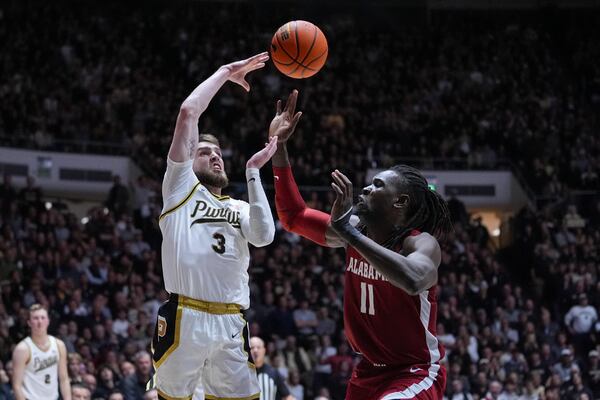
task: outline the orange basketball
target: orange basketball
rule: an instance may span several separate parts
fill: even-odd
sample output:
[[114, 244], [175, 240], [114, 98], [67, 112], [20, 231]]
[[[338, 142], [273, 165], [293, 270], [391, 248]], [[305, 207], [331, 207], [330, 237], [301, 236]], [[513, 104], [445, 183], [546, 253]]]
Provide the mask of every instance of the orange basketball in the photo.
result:
[[272, 39], [271, 46], [271, 57], [278, 70], [287, 76], [298, 79], [307, 78], [314, 75], [322, 68], [326, 61], [328, 53], [328, 48], [327, 41], [322, 31], [315, 25], [306, 21], [299, 20], [289, 22], [280, 27], [276, 32]]

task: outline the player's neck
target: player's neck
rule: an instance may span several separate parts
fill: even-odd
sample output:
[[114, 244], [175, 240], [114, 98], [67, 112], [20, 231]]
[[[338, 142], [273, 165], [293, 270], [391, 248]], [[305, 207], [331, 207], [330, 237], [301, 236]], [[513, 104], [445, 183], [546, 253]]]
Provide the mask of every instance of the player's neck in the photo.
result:
[[203, 185], [213, 194], [219, 196], [221, 196], [222, 192], [222, 190], [220, 187], [216, 187], [207, 185]]
[[387, 242], [395, 231], [396, 230], [395, 225], [387, 223], [381, 221], [377, 223], [365, 223], [367, 230], [367, 234], [369, 238], [380, 244]]
[[49, 343], [49, 335], [46, 333], [33, 333], [32, 331], [31, 338], [32, 340], [37, 347], [43, 350], [44, 349], [48, 347]]

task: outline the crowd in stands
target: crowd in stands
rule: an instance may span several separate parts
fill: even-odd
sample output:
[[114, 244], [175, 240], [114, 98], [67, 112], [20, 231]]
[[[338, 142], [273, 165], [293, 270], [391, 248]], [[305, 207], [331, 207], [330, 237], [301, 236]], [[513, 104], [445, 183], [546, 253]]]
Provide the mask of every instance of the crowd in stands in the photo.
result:
[[[0, 394], [10, 400], [11, 350], [27, 333], [27, 307], [37, 302], [50, 309], [51, 332], [67, 344], [69, 374], [74, 387], [90, 391], [92, 399], [143, 399], [143, 389], [152, 372], [148, 352], [157, 309], [167, 296], [162, 283], [160, 255], [160, 180], [179, 104], [198, 83], [221, 64], [264, 50], [275, 28], [272, 17], [244, 4], [183, 3], [168, 9], [156, 4], [143, 9], [117, 4], [59, 6], [50, 2], [26, 8], [22, 2], [10, 1], [0, 7], [0, 47], [9, 57], [0, 57], [0, 144], [59, 150], [82, 150], [75, 139], [88, 141], [84, 151], [103, 151], [102, 143], [126, 143], [151, 177], [142, 177], [131, 187], [116, 180], [106, 199], [81, 220], [67, 210], [47, 206], [33, 180], [18, 191], [6, 175], [0, 190]], [[330, 41], [330, 58], [323, 72], [307, 81], [289, 82], [271, 66], [250, 79], [252, 90], [248, 95], [230, 85], [224, 88], [201, 122], [202, 129], [218, 134], [231, 178], [240, 181], [247, 156], [263, 144], [276, 99], [286, 96], [292, 86], [301, 88], [299, 108], [304, 112], [297, 137], [289, 145], [298, 182], [329, 184], [328, 172], [335, 167], [349, 173], [355, 183], [362, 183], [366, 168], [390, 164], [404, 157], [466, 159], [471, 167], [492, 168], [498, 159], [507, 158], [520, 168], [535, 193], [563, 198], [569, 189], [599, 189], [600, 149], [597, 108], [600, 100], [598, 13], [532, 16], [509, 24], [503, 16], [476, 15], [457, 23], [456, 15], [433, 15], [429, 25], [399, 24], [386, 12], [372, 14], [373, 25], [350, 15], [328, 20], [315, 15]], [[600, 399], [600, 329], [597, 313], [600, 302], [600, 200], [596, 194], [584, 203], [569, 201], [539, 210], [526, 208], [514, 218], [513, 245], [495, 251], [484, 226], [469, 216], [458, 199], [451, 199], [455, 231], [443, 244], [437, 334], [447, 350], [447, 399], [516, 399]], [[345, 340], [342, 321], [343, 251], [318, 247], [278, 227], [275, 243], [252, 251], [250, 268], [251, 284], [250, 334], [266, 341], [268, 362], [279, 371], [296, 399], [342, 399], [353, 366], [358, 359]], [[327, 211], [334, 198], [326, 192], [305, 192], [309, 206]], [[273, 4], [271, 12], [281, 11], [281, 24], [295, 15]]]
[[[600, 200], [595, 210], [581, 215], [574, 204], [537, 212], [526, 208], [515, 217], [514, 244], [494, 252], [486, 228], [468, 215], [462, 203], [453, 197], [450, 204], [456, 231], [444, 242], [440, 279], [438, 337], [447, 349], [448, 399], [600, 399], [600, 374], [598, 306], [600, 302], [599, 263], [600, 225]], [[128, 207], [118, 208], [108, 195], [106, 203], [91, 209], [82, 222], [67, 210], [47, 208], [40, 190], [31, 179], [28, 186], [16, 191], [6, 176], [0, 190], [3, 212], [0, 218], [0, 391], [10, 400], [11, 350], [27, 333], [27, 308], [37, 302], [50, 309], [51, 332], [64, 341], [69, 352], [68, 367], [72, 383], [89, 388], [93, 399], [117, 399], [120, 392], [126, 400], [141, 399], [152, 370], [148, 350], [158, 306], [168, 298], [161, 281], [160, 236], [156, 222], [161, 208], [152, 192], [159, 190], [154, 181], [142, 179], [134, 192], [116, 182], [110, 193], [121, 191], [134, 200]], [[359, 359], [345, 341], [342, 316], [343, 252], [338, 249], [324, 249], [279, 228], [275, 243], [268, 247], [251, 249], [251, 308], [247, 313], [251, 336], [260, 336], [267, 344], [268, 362], [278, 370], [297, 399], [342, 399], [353, 366]], [[327, 210], [332, 202], [330, 196], [307, 195], [312, 207]]]
[[382, 5], [364, 9], [274, 3], [265, 8], [241, 3], [180, 2], [170, 7], [158, 4], [145, 8], [125, 4], [73, 5], [65, 7], [53, 2], [26, 8], [21, 1], [11, 0], [0, 8], [0, 40], [4, 57], [0, 63], [0, 145], [31, 145], [43, 149], [80, 150], [72, 140], [87, 141], [84, 151], [107, 151], [103, 143], [113, 143], [126, 152], [132, 151], [151, 175], [160, 177], [179, 105], [192, 89], [221, 65], [267, 49], [274, 30], [288, 19], [303, 17], [319, 24], [329, 40], [330, 50], [326, 68], [313, 78], [299, 81], [285, 78], [272, 65], [251, 77], [252, 91], [248, 94], [231, 84], [221, 91], [201, 122], [202, 129], [221, 137], [232, 179], [243, 181], [243, 170], [248, 152], [262, 147], [276, 98], [285, 98], [293, 86], [300, 89], [299, 109], [305, 112], [291, 150], [299, 181], [328, 184], [327, 173], [334, 165], [360, 181], [367, 167], [386, 165], [408, 157], [466, 159], [473, 168], [493, 168], [501, 158], [511, 160], [526, 175], [534, 192], [550, 196], [562, 195], [567, 188], [599, 189], [600, 151], [597, 108], [600, 101], [600, 72], [596, 60], [600, 57], [599, 16], [598, 12], [534, 11], [519, 14], [431, 12], [427, 17], [409, 10]]

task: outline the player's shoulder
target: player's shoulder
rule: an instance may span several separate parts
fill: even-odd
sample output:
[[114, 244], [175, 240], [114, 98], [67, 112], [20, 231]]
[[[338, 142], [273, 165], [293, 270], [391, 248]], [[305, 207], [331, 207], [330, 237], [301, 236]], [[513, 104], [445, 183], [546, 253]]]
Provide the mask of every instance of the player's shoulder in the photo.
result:
[[404, 238], [404, 243], [411, 243], [432, 244], [437, 244], [438, 242], [436, 238], [428, 232], [424, 232], [413, 230]]
[[30, 347], [28, 343], [28, 338], [26, 338], [22, 340], [14, 347], [13, 354], [17, 356], [29, 357], [30, 351]]
[[201, 182], [198, 182], [197, 186], [197, 190], [205, 196], [224, 202], [238, 201], [240, 201], [235, 199], [228, 195], [217, 194], [212, 192], [212, 191]]
[[56, 343], [59, 348], [61, 347], [66, 348], [66, 346], [63, 340], [59, 339], [60, 338], [53, 336], [49, 336], [54, 339]]
[[249, 203], [243, 200], [232, 198], [230, 197], [228, 200], [229, 204], [235, 208], [241, 209], [250, 207]]

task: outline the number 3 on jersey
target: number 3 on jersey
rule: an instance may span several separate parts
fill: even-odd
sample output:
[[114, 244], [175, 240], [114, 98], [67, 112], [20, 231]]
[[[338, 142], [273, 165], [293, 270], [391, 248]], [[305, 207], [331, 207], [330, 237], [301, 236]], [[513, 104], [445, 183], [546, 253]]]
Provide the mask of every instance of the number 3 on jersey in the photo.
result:
[[369, 315], [375, 315], [374, 301], [373, 286], [372, 284], [368, 284], [364, 282], [360, 282], [361, 292], [361, 307], [360, 309], [361, 313], [367, 314], [367, 308]]
[[225, 251], [225, 238], [222, 234], [216, 233], [213, 236], [214, 239], [216, 239], [217, 243], [212, 245], [212, 248], [215, 252], [219, 254], [223, 254]]

